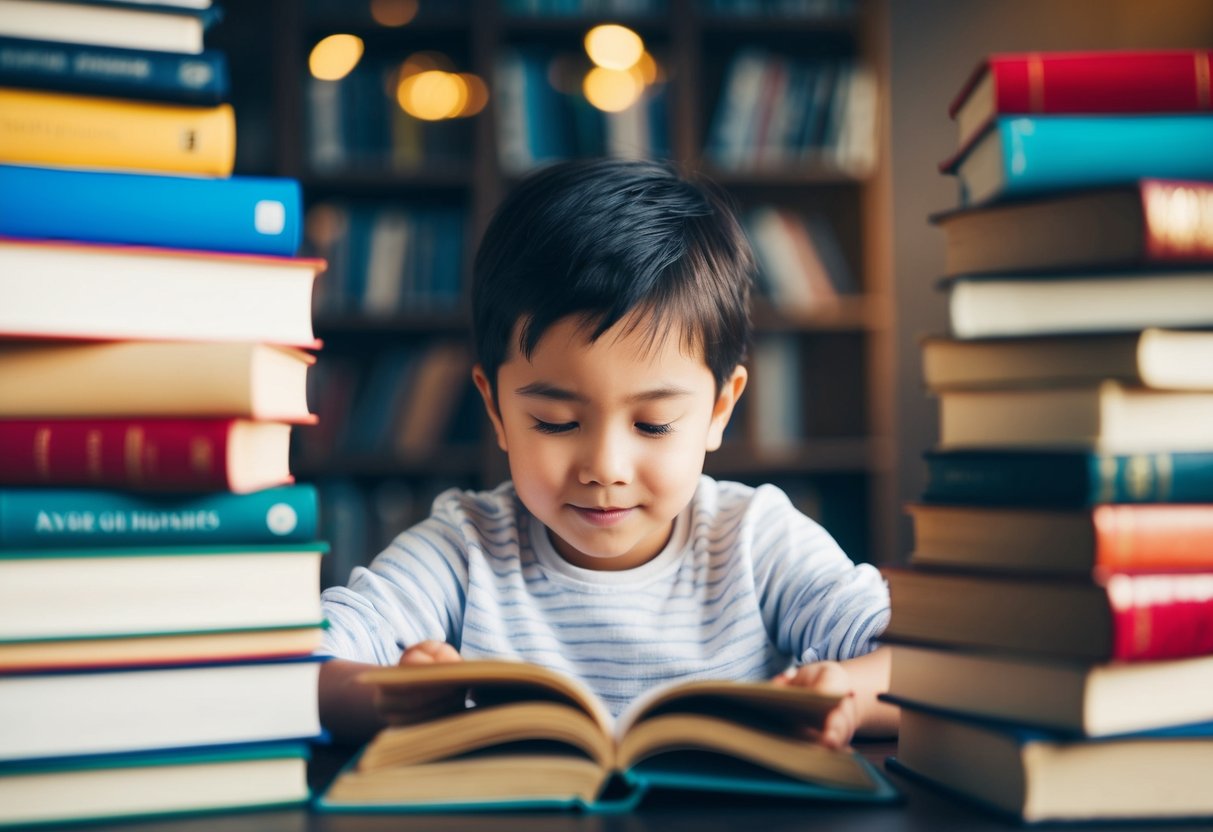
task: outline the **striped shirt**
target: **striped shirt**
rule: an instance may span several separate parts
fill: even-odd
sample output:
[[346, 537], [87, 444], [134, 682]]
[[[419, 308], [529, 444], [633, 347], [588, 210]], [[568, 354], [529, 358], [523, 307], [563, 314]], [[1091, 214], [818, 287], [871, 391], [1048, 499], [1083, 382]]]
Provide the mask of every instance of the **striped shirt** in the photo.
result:
[[689, 678], [767, 679], [793, 664], [853, 657], [871, 651], [889, 619], [888, 589], [874, 566], [853, 563], [822, 527], [796, 510], [782, 491], [772, 486], [752, 487], [702, 476], [692, 503], [678, 516], [669, 544], [653, 560], [627, 571], [597, 571], [574, 567], [556, 554], [543, 525], [524, 508], [509, 482], [489, 492], [446, 491], [434, 501], [431, 517], [399, 535], [371, 564], [352, 571], [348, 586], [326, 589], [321, 598], [329, 623], [323, 652], [336, 657], [375, 664], [395, 664], [406, 646], [428, 639], [452, 643], [464, 658], [510, 658], [537, 663], [583, 680], [616, 715], [638, 695], [656, 684]]

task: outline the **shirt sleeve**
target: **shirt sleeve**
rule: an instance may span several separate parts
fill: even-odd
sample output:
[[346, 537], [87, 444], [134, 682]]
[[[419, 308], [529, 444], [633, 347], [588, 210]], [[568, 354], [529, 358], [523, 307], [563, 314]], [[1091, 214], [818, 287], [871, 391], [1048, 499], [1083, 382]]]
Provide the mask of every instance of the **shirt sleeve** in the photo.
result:
[[888, 587], [877, 569], [869, 564], [855, 564], [823, 527], [797, 510], [782, 491], [772, 486], [763, 486], [754, 492], [747, 533], [751, 541], [756, 581], [764, 623], [780, 651], [796, 657], [801, 664], [822, 660], [843, 660], [868, 653], [876, 647], [876, 640], [888, 624], [890, 611]]
[[450, 642], [458, 649], [468, 577], [466, 536], [471, 525], [467, 520], [458, 491], [450, 491], [436, 498], [430, 517], [402, 533], [366, 567], [354, 568], [347, 586], [328, 588], [321, 595], [322, 608], [329, 625], [322, 644], [322, 652], [333, 657], [374, 664], [395, 664], [407, 646], [429, 639]]

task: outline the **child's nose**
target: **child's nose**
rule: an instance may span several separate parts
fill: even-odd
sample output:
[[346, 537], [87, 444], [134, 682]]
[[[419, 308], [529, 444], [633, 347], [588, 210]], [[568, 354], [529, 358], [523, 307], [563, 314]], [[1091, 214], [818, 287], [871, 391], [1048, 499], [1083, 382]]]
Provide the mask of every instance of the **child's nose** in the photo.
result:
[[618, 431], [608, 429], [599, 432], [589, 437], [583, 449], [579, 477], [582, 484], [612, 485], [625, 484], [631, 480], [633, 468], [630, 438]]

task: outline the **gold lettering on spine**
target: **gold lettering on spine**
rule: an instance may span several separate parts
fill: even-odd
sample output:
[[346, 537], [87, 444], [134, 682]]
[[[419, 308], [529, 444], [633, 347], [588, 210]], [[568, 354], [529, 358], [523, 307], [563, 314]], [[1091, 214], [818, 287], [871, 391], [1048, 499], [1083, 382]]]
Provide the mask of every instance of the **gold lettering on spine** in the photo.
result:
[[102, 457], [103, 447], [103, 438], [100, 430], [88, 430], [85, 435], [85, 457], [87, 472], [90, 479], [96, 481], [102, 479], [103, 469], [103, 461]]
[[145, 435], [143, 429], [138, 427], [133, 427], [127, 430], [124, 439], [123, 456], [126, 473], [132, 483], [141, 483], [144, 479], [143, 457], [145, 444]]
[[1116, 487], [1118, 471], [1118, 463], [1116, 457], [1106, 456], [1101, 456], [1098, 461], [1099, 485], [1096, 502], [1114, 502], [1116, 498]]
[[39, 479], [50, 480], [50, 451], [52, 432], [50, 427], [43, 427], [36, 430], [34, 437], [34, 460], [36, 475]]
[[1149, 456], [1143, 455], [1134, 455], [1126, 461], [1125, 482], [1127, 494], [1132, 501], [1141, 502], [1151, 498], [1152, 493], [1156, 490], [1153, 462]]
[[1040, 113], [1044, 111], [1043, 63], [1039, 54], [1031, 53], [1028, 57], [1027, 63], [1029, 92], [1029, 112]]
[[1154, 470], [1156, 482], [1156, 490], [1155, 499], [1160, 502], [1170, 502], [1173, 486], [1173, 460], [1170, 453], [1159, 453], [1154, 456]]
[[1210, 92], [1210, 62], [1208, 53], [1204, 51], [1198, 51], [1195, 57], [1195, 76], [1197, 88], [1197, 99], [1198, 109], [1204, 110], [1209, 109], [1211, 97]]
[[1182, 258], [1192, 258], [1213, 254], [1213, 189], [1149, 181], [1143, 188], [1143, 205], [1149, 250], [1155, 255]]
[[214, 463], [214, 448], [212, 443], [205, 439], [196, 439], [190, 444], [189, 467], [197, 473], [206, 474], [212, 470]]

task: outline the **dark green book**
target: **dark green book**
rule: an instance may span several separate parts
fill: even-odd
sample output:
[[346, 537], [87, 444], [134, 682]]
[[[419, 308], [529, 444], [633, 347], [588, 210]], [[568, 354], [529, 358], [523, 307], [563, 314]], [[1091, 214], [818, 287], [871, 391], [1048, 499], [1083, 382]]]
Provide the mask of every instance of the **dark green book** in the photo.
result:
[[1111, 455], [1082, 451], [1028, 452], [1002, 451], [930, 451], [925, 454], [928, 475], [924, 498], [926, 502], [1066, 506], [1085, 506], [1103, 503], [1194, 503], [1213, 502], [1213, 453], [1176, 453], [1166, 452], [1126, 455]]

